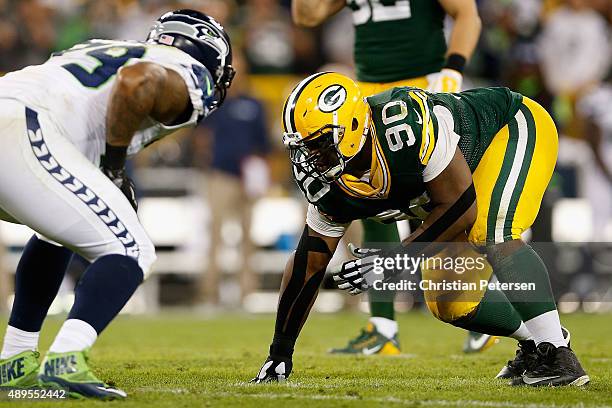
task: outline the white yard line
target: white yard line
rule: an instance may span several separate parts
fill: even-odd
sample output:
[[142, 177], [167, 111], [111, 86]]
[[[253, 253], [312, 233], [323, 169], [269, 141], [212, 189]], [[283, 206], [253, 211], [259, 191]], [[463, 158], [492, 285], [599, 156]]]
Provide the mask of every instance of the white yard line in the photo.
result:
[[[471, 400], [462, 399], [458, 400], [433, 399], [425, 400], [415, 400], [392, 397], [370, 397], [343, 395], [320, 395], [271, 392], [251, 394], [247, 393], [229, 392], [211, 392], [203, 391], [196, 394], [214, 398], [233, 398], [256, 399], [293, 399], [317, 401], [353, 401], [361, 403], [366, 402], [382, 403], [412, 406], [431, 406], [464, 407], [471, 406], [476, 407], [497, 408], [495, 407], [506, 408], [612, 408], [607, 405], [563, 404], [517, 403], [505, 401], [493, 401]], [[148, 387], [146, 388], [139, 388], [138, 391], [154, 392], [178, 394], [190, 394], [191, 391], [184, 389], [172, 389], [164, 388], [156, 389]]]

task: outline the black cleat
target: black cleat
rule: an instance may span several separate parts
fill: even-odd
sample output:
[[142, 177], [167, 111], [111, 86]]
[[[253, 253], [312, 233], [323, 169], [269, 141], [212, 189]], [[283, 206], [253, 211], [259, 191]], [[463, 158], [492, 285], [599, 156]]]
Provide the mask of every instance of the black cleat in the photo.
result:
[[566, 385], [579, 386], [583, 386], [589, 383], [590, 379], [581, 366], [574, 352], [569, 347], [556, 347], [550, 343], [545, 342], [538, 345], [537, 349], [538, 359], [538, 363], [536, 367], [527, 370], [520, 379], [513, 380], [512, 385], [545, 386], [562, 386]]
[[[521, 377], [525, 372], [537, 366], [538, 362], [538, 354], [537, 354], [535, 342], [531, 340], [523, 340], [518, 342], [519, 349], [516, 352], [514, 360], [508, 362], [495, 377], [499, 379], [521, 379]], [[570, 333], [566, 328], [562, 327], [563, 338], [567, 341], [569, 348], [570, 346]]]
[[524, 372], [537, 363], [538, 357], [535, 342], [532, 340], [523, 340], [518, 342], [519, 347], [513, 360], [507, 362], [507, 363], [496, 376], [495, 378], [502, 379], [509, 379], [520, 378]]

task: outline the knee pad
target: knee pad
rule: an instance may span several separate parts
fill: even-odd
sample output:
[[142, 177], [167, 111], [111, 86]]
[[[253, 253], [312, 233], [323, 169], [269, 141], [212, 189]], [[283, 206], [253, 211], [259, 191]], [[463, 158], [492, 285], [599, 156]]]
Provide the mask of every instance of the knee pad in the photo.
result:
[[140, 250], [139, 255], [137, 260], [139, 265], [143, 270], [144, 278], [145, 279], [148, 277], [157, 258], [155, 247], [151, 240], [147, 238], [146, 242], [140, 243]]
[[[427, 306], [431, 313], [439, 320], [450, 323], [467, 316], [475, 311], [484, 296], [486, 289], [480, 289], [480, 280], [489, 280], [492, 274], [492, 268], [484, 256], [469, 245], [456, 246], [452, 245], [433, 257], [423, 262], [421, 268], [424, 290], [424, 295]], [[476, 261], [466, 263], [467, 258]], [[447, 265], [454, 265], [454, 268], [448, 269]], [[469, 288], [459, 288], [469, 286]]]
[[127, 256], [133, 259], [137, 262], [143, 273], [144, 279], [146, 279], [150, 273], [153, 265], [157, 258], [154, 244], [152, 242], [148, 236], [141, 236], [135, 243], [130, 246], [130, 250], [128, 251], [123, 243], [119, 240], [114, 241], [98, 249], [93, 253], [91, 252], [82, 254], [88, 261], [93, 262], [105, 256], [112, 255], [118, 255]]

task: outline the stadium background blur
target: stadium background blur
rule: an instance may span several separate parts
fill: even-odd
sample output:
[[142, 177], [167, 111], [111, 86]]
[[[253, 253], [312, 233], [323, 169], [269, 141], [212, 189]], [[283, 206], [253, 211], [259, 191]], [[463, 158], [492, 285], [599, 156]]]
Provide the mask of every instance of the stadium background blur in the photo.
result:
[[[289, 0], [205, 0], [199, 1], [129, 0], [0, 0], [0, 73], [44, 62], [50, 53], [91, 38], [144, 40], [151, 24], [163, 12], [177, 8], [196, 8], [215, 17], [231, 32], [238, 78], [224, 107], [194, 131], [183, 131], [151, 146], [129, 164], [139, 189], [141, 219], [156, 245], [159, 258], [155, 272], [125, 309], [133, 313], [157, 312], [160, 307], [189, 307], [199, 311], [240, 309], [250, 312], [272, 312], [275, 308], [280, 275], [287, 256], [303, 226], [305, 203], [292, 181], [289, 162], [282, 146], [279, 116], [283, 100], [297, 80], [317, 70], [337, 70], [351, 74], [353, 32], [350, 12], [344, 10], [318, 30], [301, 29], [290, 22]], [[611, 312], [612, 301], [612, 114], [601, 107], [612, 107], [612, 90], [610, 82], [612, 0], [481, 0], [477, 2], [484, 26], [477, 50], [467, 68], [464, 88], [479, 86], [507, 86], [540, 102], [554, 117], [561, 134], [559, 162], [536, 225], [529, 233], [533, 241], [554, 243], [546, 258], [561, 312]], [[8, 309], [12, 301], [12, 276], [21, 248], [31, 232], [24, 227], [2, 223], [0, 230], [0, 309]], [[367, 308], [367, 302], [356, 304], [326, 284], [314, 308], [330, 313], [347, 307]], [[51, 311], [56, 314], [70, 308], [74, 283], [83, 269], [77, 258]], [[398, 299], [398, 311], [421, 307], [419, 294]]]

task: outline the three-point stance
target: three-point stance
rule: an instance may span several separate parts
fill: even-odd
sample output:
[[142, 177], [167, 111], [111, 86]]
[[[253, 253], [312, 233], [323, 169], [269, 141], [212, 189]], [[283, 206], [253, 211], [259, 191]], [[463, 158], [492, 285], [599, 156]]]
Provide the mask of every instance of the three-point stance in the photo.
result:
[[[417, 88], [399, 87], [365, 98], [358, 86], [347, 77], [333, 73], [317, 73], [300, 82], [288, 97], [283, 110], [284, 144], [288, 148], [296, 181], [310, 204], [302, 237], [285, 270], [278, 308], [275, 331], [268, 358], [254, 381], [265, 382], [283, 379], [290, 375], [295, 342], [313, 304], [329, 261], [348, 225], [353, 220], [373, 217], [385, 211], [403, 213], [410, 217], [423, 217], [423, 223], [392, 253], [407, 253], [416, 256], [431, 249], [433, 242], [469, 241], [487, 252], [489, 262], [501, 283], [536, 283], [536, 292], [528, 297], [517, 291], [484, 290], [478, 301], [449, 302], [443, 293], [425, 293], [429, 309], [437, 318], [462, 328], [488, 334], [512, 337], [519, 340], [521, 350], [498, 374], [498, 378], [512, 378], [514, 384], [545, 385], [585, 385], [589, 379], [568, 344], [568, 332], [562, 330], [545, 266], [535, 251], [521, 240], [521, 233], [533, 223], [554, 168], [557, 155], [557, 133], [552, 119], [540, 105], [506, 88], [482, 88], [459, 93], [429, 93]], [[369, 289], [373, 281], [372, 261], [367, 259], [346, 262], [334, 277], [341, 288], [356, 294]], [[437, 271], [422, 269], [423, 278], [435, 279]], [[476, 274], [466, 274], [465, 279], [480, 279]], [[390, 272], [386, 281], [396, 276]]]

